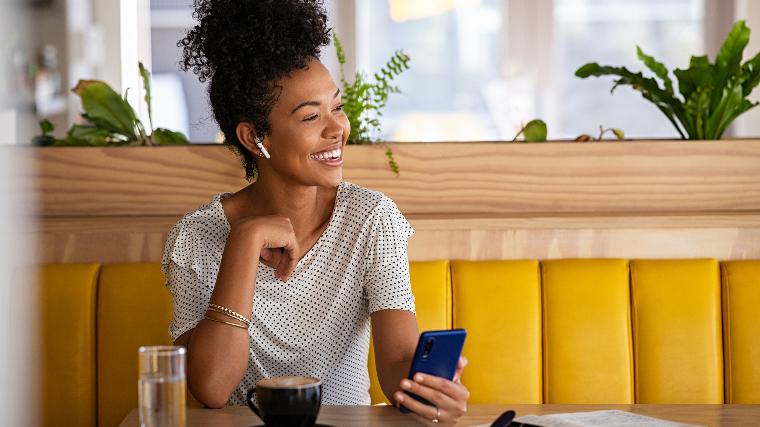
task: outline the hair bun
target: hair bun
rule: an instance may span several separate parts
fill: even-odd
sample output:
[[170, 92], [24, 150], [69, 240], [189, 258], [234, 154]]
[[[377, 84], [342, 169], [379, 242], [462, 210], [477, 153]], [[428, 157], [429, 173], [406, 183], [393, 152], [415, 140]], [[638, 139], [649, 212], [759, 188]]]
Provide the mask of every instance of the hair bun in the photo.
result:
[[231, 73], [255, 73], [269, 77], [276, 77], [285, 68], [292, 69], [294, 61], [303, 64], [310, 58], [319, 56], [321, 47], [329, 43], [329, 30], [326, 23], [327, 19], [321, 0], [195, 0], [193, 17], [199, 22], [176, 44], [183, 49], [183, 57], [180, 63], [183, 70], [191, 69], [204, 82], [218, 72]]

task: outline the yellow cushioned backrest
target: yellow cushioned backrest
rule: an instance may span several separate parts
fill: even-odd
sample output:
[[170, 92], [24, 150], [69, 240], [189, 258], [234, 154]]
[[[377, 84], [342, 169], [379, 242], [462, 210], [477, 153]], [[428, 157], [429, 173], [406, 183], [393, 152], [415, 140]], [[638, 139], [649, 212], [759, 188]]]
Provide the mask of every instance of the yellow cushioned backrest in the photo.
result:
[[96, 288], [99, 268], [98, 264], [62, 264], [42, 266], [40, 270], [39, 281], [41, 288], [39, 308], [42, 332], [41, 345], [43, 369], [42, 398], [40, 404], [43, 426], [96, 426], [96, 368], [95, 364], [96, 340], [95, 324], [96, 308]]
[[172, 311], [172, 296], [164, 286], [164, 278], [160, 270], [159, 264], [116, 264], [103, 266], [99, 283], [98, 298], [98, 419], [100, 426], [117, 426], [131, 410], [137, 407], [137, 381], [138, 377], [137, 356], [138, 348], [143, 345], [166, 345], [171, 343], [167, 330]]
[[[411, 287], [415, 298], [415, 306], [418, 325], [420, 331], [449, 329], [451, 325], [451, 284], [448, 259], [441, 261], [410, 262]], [[371, 342], [368, 363], [369, 374], [371, 383], [370, 392], [372, 403], [379, 403], [388, 402], [383, 393], [378, 381], [375, 363], [373, 346]]]
[[471, 392], [470, 403], [541, 403], [541, 309], [538, 261], [452, 261], [453, 310], [454, 328], [466, 328], [467, 336], [463, 353], [470, 361], [463, 374], [463, 382]]
[[723, 303], [726, 399], [726, 403], [760, 404], [760, 318], [758, 314], [760, 310], [760, 261], [736, 261], [722, 263], [723, 289]]
[[637, 403], [723, 403], [723, 380], [720, 285], [718, 263], [714, 260], [631, 260], [631, 274]]
[[541, 263], [542, 275], [544, 320], [543, 325], [544, 347], [544, 391], [545, 403], [633, 403], [633, 369], [632, 360], [628, 264], [626, 260], [612, 259], [545, 260]]

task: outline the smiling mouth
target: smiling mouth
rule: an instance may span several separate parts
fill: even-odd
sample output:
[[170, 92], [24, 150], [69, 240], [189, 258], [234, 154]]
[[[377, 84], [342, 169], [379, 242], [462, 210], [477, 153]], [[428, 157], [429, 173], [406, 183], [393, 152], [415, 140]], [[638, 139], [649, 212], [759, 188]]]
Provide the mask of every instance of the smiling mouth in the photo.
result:
[[310, 158], [316, 161], [328, 163], [335, 162], [342, 159], [342, 148], [338, 148], [334, 149], [312, 154], [310, 156]]

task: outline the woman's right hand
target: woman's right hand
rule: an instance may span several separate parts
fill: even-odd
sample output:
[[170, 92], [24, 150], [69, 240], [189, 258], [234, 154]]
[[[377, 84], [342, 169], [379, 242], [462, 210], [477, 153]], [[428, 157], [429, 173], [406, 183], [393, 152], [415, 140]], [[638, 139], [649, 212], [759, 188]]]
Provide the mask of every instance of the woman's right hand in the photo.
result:
[[265, 264], [275, 269], [275, 278], [286, 282], [296, 267], [300, 253], [294, 231], [290, 219], [285, 216], [259, 216], [246, 218], [233, 225], [231, 233], [253, 236], [255, 244], [259, 250], [259, 256]]

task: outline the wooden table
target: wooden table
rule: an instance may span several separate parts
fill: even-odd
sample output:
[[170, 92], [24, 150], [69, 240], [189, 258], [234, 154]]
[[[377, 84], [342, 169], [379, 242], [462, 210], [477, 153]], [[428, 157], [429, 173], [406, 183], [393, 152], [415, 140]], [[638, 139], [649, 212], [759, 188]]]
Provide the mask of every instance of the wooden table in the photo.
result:
[[[514, 409], [520, 415], [587, 411], [607, 409], [618, 409], [678, 422], [708, 426], [760, 426], [760, 405], [646, 405], [642, 404], [630, 405], [565, 405], [547, 404], [543, 405], [471, 405], [466, 416], [461, 419], [458, 425], [467, 426], [490, 423], [500, 414], [507, 409]], [[421, 425], [412, 418], [399, 413], [396, 408], [388, 406], [323, 406], [318, 419], [318, 423], [336, 426], [392, 426]], [[246, 407], [229, 407], [219, 410], [188, 408], [187, 417], [187, 426], [251, 427], [264, 424]], [[139, 427], [138, 413], [135, 408], [121, 423], [121, 427]]]

